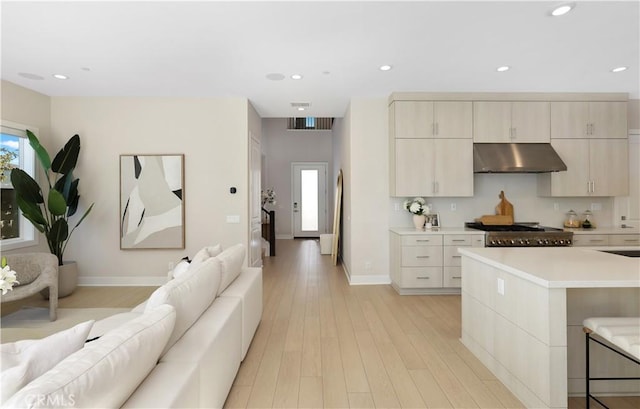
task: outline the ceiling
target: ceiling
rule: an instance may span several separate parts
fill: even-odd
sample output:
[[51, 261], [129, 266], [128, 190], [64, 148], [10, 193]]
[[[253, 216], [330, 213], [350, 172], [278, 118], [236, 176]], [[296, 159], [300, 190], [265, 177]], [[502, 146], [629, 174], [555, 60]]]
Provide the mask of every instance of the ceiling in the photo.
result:
[[[342, 117], [351, 98], [381, 96], [400, 91], [465, 92], [627, 92], [631, 98], [640, 98], [640, 0], [621, 2], [578, 1], [574, 10], [563, 17], [550, 17], [550, 11], [558, 2], [417, 1], [411, 2], [266, 2], [2, 2], [1, 78], [50, 96], [123, 96], [248, 97], [262, 117], [320, 116]], [[311, 103], [303, 113], [290, 105], [299, 102]], [[282, 74], [283, 80], [268, 80], [268, 74]], [[630, 67], [622, 73], [610, 72], [616, 66]], [[495, 71], [502, 64], [512, 67], [503, 73]], [[65, 81], [51, 77], [57, 73], [69, 76]], [[378, 68], [387, 63], [394, 68], [385, 72]], [[292, 74], [302, 74], [300, 81], [289, 78]]]

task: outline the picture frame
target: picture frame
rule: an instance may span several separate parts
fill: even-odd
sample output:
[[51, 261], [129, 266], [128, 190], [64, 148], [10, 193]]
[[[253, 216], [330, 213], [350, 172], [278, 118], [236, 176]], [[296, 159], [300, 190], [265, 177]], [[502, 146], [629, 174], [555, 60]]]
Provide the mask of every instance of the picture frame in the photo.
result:
[[151, 249], [185, 249], [184, 167], [184, 154], [121, 154], [120, 162], [120, 248], [124, 250]]
[[432, 228], [439, 228], [440, 226], [440, 221], [439, 214], [437, 213], [433, 213], [429, 214], [426, 214], [426, 223], [431, 223]]

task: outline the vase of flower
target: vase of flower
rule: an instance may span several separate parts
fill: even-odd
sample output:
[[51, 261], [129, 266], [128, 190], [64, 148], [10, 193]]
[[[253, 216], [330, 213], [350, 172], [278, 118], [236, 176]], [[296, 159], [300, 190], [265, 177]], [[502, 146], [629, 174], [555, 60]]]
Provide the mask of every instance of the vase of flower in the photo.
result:
[[413, 217], [413, 222], [415, 226], [416, 229], [423, 229], [425, 225], [426, 221], [426, 215], [422, 214], [423, 215], [418, 215], [414, 214]]
[[421, 197], [417, 197], [411, 200], [406, 200], [404, 203], [404, 208], [413, 214], [413, 222], [416, 229], [423, 229], [426, 221], [426, 216], [429, 212], [429, 207], [426, 203], [425, 199]]

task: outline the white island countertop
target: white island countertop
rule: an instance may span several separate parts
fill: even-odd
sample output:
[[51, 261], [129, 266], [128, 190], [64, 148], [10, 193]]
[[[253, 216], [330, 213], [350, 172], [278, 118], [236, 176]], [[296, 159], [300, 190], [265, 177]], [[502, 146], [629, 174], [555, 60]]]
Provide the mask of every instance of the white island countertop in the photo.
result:
[[[590, 248], [568, 247], [531, 247], [527, 248], [458, 248], [459, 253], [547, 288], [604, 288], [627, 287], [640, 287], [640, 258], [628, 257], [606, 253]], [[637, 246], [626, 249], [640, 250]]]

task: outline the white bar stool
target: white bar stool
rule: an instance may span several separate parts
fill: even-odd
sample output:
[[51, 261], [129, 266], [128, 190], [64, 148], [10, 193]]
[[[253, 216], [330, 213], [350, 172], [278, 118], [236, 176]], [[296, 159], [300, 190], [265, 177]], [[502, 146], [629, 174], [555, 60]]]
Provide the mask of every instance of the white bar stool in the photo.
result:
[[595, 342], [625, 358], [640, 365], [640, 317], [593, 317], [583, 320], [583, 330], [586, 335], [586, 408], [590, 409], [590, 399], [594, 400], [604, 407], [609, 408], [605, 404], [590, 392], [590, 381], [609, 380], [638, 380], [640, 377], [591, 377], [589, 364], [590, 360], [589, 353], [590, 341]]

